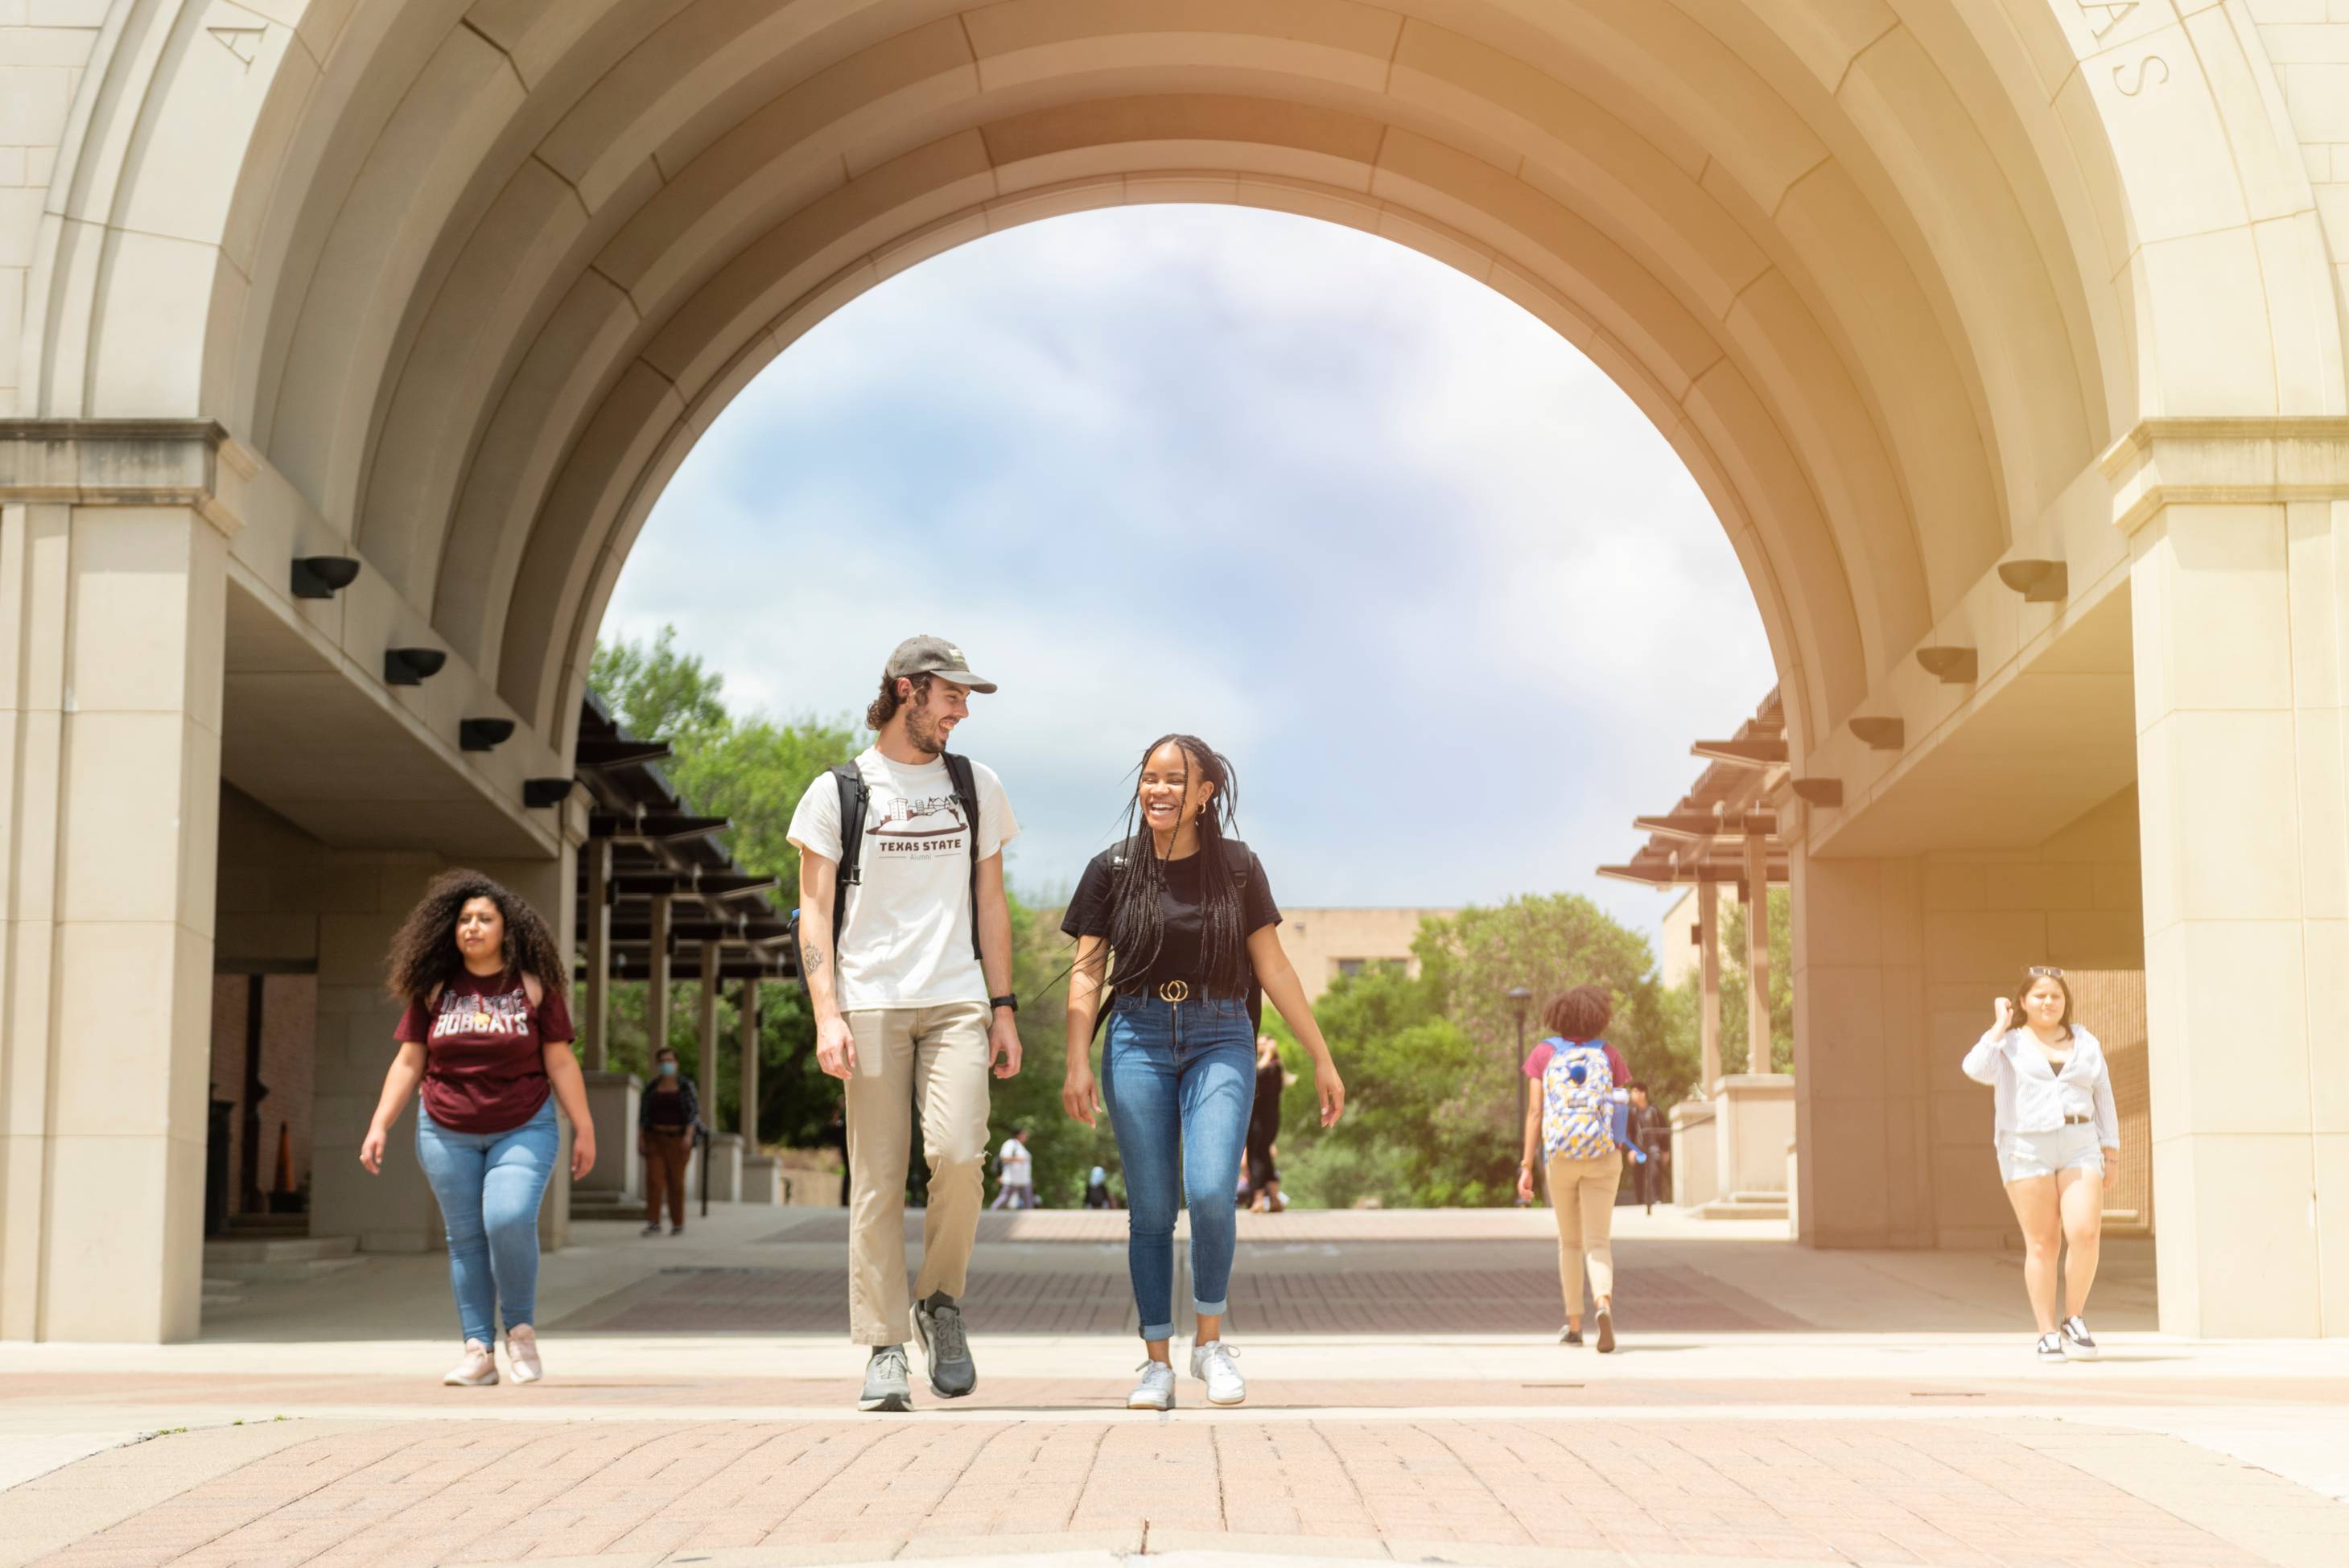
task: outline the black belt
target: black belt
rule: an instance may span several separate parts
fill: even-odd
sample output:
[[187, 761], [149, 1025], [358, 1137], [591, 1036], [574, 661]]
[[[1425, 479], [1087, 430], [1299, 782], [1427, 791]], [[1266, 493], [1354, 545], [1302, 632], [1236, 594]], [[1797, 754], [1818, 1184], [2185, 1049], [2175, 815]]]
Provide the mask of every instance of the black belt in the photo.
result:
[[1121, 988], [1119, 995], [1140, 998], [1154, 998], [1171, 1005], [1180, 1005], [1188, 1001], [1218, 1000], [1236, 1002], [1243, 999], [1237, 996], [1216, 998], [1207, 995], [1204, 982], [1180, 978], [1173, 978], [1157, 983], [1129, 988]]

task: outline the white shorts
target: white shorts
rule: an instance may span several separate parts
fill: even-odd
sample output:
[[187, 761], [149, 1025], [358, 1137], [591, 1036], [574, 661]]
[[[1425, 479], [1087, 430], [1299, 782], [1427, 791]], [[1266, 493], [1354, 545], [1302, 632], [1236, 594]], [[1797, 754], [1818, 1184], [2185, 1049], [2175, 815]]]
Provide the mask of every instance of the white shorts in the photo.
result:
[[2002, 1178], [2005, 1181], [2052, 1176], [2064, 1170], [2085, 1169], [2103, 1174], [2104, 1161], [2093, 1123], [2075, 1123], [2040, 1132], [2010, 1131], [2001, 1136], [1996, 1144]]

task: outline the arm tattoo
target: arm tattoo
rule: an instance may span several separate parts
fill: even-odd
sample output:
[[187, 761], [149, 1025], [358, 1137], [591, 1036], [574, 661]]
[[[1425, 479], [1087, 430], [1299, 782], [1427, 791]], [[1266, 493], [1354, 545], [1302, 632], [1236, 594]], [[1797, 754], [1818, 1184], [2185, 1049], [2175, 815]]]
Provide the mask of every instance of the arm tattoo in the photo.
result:
[[821, 970], [826, 963], [826, 955], [823, 948], [811, 943], [803, 945], [803, 968], [810, 972]]

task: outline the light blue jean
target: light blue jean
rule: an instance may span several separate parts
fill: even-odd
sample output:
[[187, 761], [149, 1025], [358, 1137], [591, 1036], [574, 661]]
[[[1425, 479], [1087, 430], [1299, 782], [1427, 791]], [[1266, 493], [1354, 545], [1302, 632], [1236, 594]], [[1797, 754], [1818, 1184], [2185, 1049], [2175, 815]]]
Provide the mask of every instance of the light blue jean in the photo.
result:
[[1129, 1204], [1129, 1269], [1143, 1340], [1165, 1340], [1173, 1336], [1174, 1233], [1178, 1207], [1186, 1201], [1191, 1213], [1191, 1260], [1195, 1312], [1205, 1316], [1225, 1314], [1237, 1241], [1235, 1194], [1241, 1154], [1255, 1088], [1255, 1031], [1242, 1002], [1198, 999], [1173, 1005], [1154, 997], [1121, 995], [1113, 1001], [1103, 1056], [1104, 1093], [1123, 1165]]
[[441, 1212], [449, 1251], [451, 1285], [464, 1337], [492, 1346], [500, 1306], [508, 1330], [533, 1323], [539, 1258], [537, 1222], [541, 1204], [559, 1154], [560, 1137], [552, 1099], [524, 1123], [505, 1132], [477, 1134], [444, 1128], [419, 1105], [416, 1152]]

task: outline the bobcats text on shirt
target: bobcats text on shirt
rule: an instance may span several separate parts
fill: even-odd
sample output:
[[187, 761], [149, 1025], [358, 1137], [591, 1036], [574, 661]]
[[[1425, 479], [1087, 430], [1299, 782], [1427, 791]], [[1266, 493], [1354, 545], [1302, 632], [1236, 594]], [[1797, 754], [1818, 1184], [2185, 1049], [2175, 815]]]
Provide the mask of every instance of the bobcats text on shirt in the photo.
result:
[[[980, 821], [968, 822], [943, 759], [921, 765], [895, 764], [870, 748], [855, 760], [870, 793], [860, 858], [860, 882], [849, 889], [843, 929], [834, 935], [840, 1006], [843, 1012], [987, 1000], [986, 980], [973, 954], [970, 888], [971, 832], [977, 831], [979, 860], [998, 854], [1020, 830], [999, 780], [987, 766], [973, 761]], [[795, 810], [788, 839], [797, 847], [837, 862], [843, 858], [838, 785], [826, 773], [814, 779]]]

